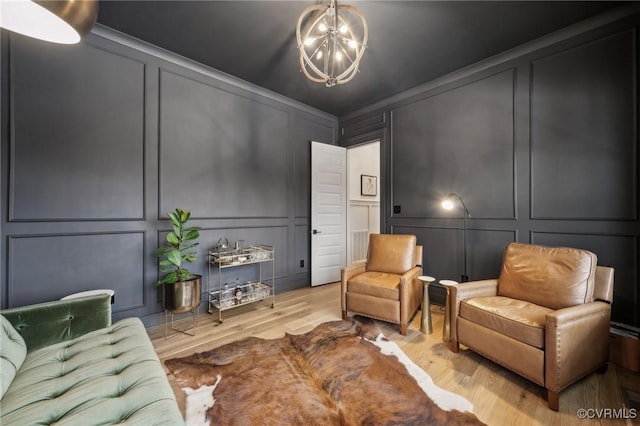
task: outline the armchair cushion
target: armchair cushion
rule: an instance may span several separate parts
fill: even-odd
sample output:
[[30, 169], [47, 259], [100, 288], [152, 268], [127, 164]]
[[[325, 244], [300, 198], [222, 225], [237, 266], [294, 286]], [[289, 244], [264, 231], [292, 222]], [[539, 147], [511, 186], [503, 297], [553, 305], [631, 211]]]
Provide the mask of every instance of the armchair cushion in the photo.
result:
[[397, 301], [400, 300], [400, 293], [399, 289], [400, 279], [400, 275], [381, 272], [364, 272], [364, 273], [357, 275], [348, 281], [348, 291], [351, 292], [365, 294], [373, 296]]
[[475, 323], [532, 346], [543, 349], [545, 338], [544, 332], [546, 315], [554, 310], [527, 302], [499, 296], [494, 297], [478, 297], [461, 302], [459, 316]]
[[592, 301], [597, 261], [595, 254], [585, 250], [562, 247], [549, 247], [518, 243], [509, 243], [505, 250], [504, 259], [498, 283], [498, 295], [526, 301], [553, 309], [559, 309]]
[[366, 269], [367, 271], [382, 272], [401, 275], [413, 268], [417, 263], [414, 257], [417, 238], [413, 235], [389, 235], [381, 234], [369, 239], [369, 251]]

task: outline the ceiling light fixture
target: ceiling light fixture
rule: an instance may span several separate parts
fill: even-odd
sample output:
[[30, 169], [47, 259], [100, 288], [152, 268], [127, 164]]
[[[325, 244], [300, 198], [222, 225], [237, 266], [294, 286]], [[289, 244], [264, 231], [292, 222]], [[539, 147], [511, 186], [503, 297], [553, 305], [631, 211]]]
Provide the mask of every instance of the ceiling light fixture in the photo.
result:
[[78, 43], [84, 35], [88, 33], [96, 22], [98, 11], [98, 0], [66, 0], [62, 1], [32, 0], [1, 0], [0, 5], [0, 27], [31, 37], [47, 41], [64, 44], [71, 44]]
[[368, 27], [364, 17], [357, 7], [346, 5], [338, 5], [336, 0], [330, 0], [329, 5], [313, 5], [304, 10], [297, 21], [296, 32], [297, 42], [300, 55], [300, 64], [302, 72], [312, 81], [319, 83], [323, 83], [328, 87], [346, 83], [352, 80], [358, 72], [359, 64], [365, 50], [368, 37]]

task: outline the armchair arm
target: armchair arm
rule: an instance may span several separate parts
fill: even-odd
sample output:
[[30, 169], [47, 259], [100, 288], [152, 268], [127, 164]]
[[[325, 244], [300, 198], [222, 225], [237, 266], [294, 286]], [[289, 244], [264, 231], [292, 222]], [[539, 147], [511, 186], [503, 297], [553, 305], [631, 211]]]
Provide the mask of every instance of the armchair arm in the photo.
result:
[[609, 327], [611, 308], [608, 303], [596, 301], [558, 310], [546, 315], [545, 334], [545, 387], [554, 392], [558, 392], [587, 373], [607, 362], [609, 354]]
[[400, 281], [401, 285], [406, 285], [406, 283], [410, 282], [414, 279], [417, 279], [417, 277], [421, 276], [423, 270], [420, 266], [416, 266], [408, 271], [402, 275], [401, 274]]
[[367, 263], [364, 261], [360, 261], [341, 269], [341, 308], [344, 313], [346, 310], [346, 298], [347, 284], [348, 280], [357, 275], [365, 272]]
[[106, 327], [111, 326], [111, 297], [108, 293], [94, 296], [58, 301], [49, 302], [4, 310], [0, 312], [24, 338], [29, 352], [47, 346], [64, 341], [70, 340], [95, 330]]
[[456, 348], [457, 352], [457, 321], [460, 303], [461, 301], [475, 297], [496, 296], [498, 279], [489, 279], [486, 280], [467, 282], [456, 285], [450, 286], [450, 332], [451, 346]]
[[400, 323], [407, 325], [410, 319], [410, 317], [415, 311], [422, 300], [422, 283], [417, 278], [422, 275], [423, 271], [422, 267], [416, 266], [403, 274], [400, 278]]

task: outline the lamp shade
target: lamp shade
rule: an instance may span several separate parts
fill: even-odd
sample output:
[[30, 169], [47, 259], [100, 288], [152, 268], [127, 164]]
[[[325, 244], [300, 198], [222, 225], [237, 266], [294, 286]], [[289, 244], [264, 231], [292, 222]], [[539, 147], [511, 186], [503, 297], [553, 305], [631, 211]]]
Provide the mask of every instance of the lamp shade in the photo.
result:
[[452, 199], [448, 198], [444, 200], [443, 200], [441, 204], [442, 207], [447, 210], [452, 210], [454, 206], [453, 201]]
[[441, 201], [441, 207], [446, 210], [452, 210], [455, 206], [458, 201], [463, 208], [464, 212], [464, 218], [471, 218], [470, 213], [466, 205], [461, 197], [455, 193], [450, 193], [446, 198]]
[[98, 11], [98, 0], [66, 0], [62, 1], [20, 0], [0, 1], [0, 27], [31, 37], [47, 41], [64, 44], [72, 44], [77, 43], [89, 32], [96, 22]]

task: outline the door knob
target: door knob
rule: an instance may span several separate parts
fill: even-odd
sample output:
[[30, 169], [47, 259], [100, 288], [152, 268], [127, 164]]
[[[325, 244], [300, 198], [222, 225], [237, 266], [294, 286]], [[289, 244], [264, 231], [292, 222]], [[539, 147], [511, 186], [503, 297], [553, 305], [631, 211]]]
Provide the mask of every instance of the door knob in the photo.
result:
[[323, 232], [321, 231], [319, 231], [315, 229], [311, 231], [311, 234], [319, 234]]

